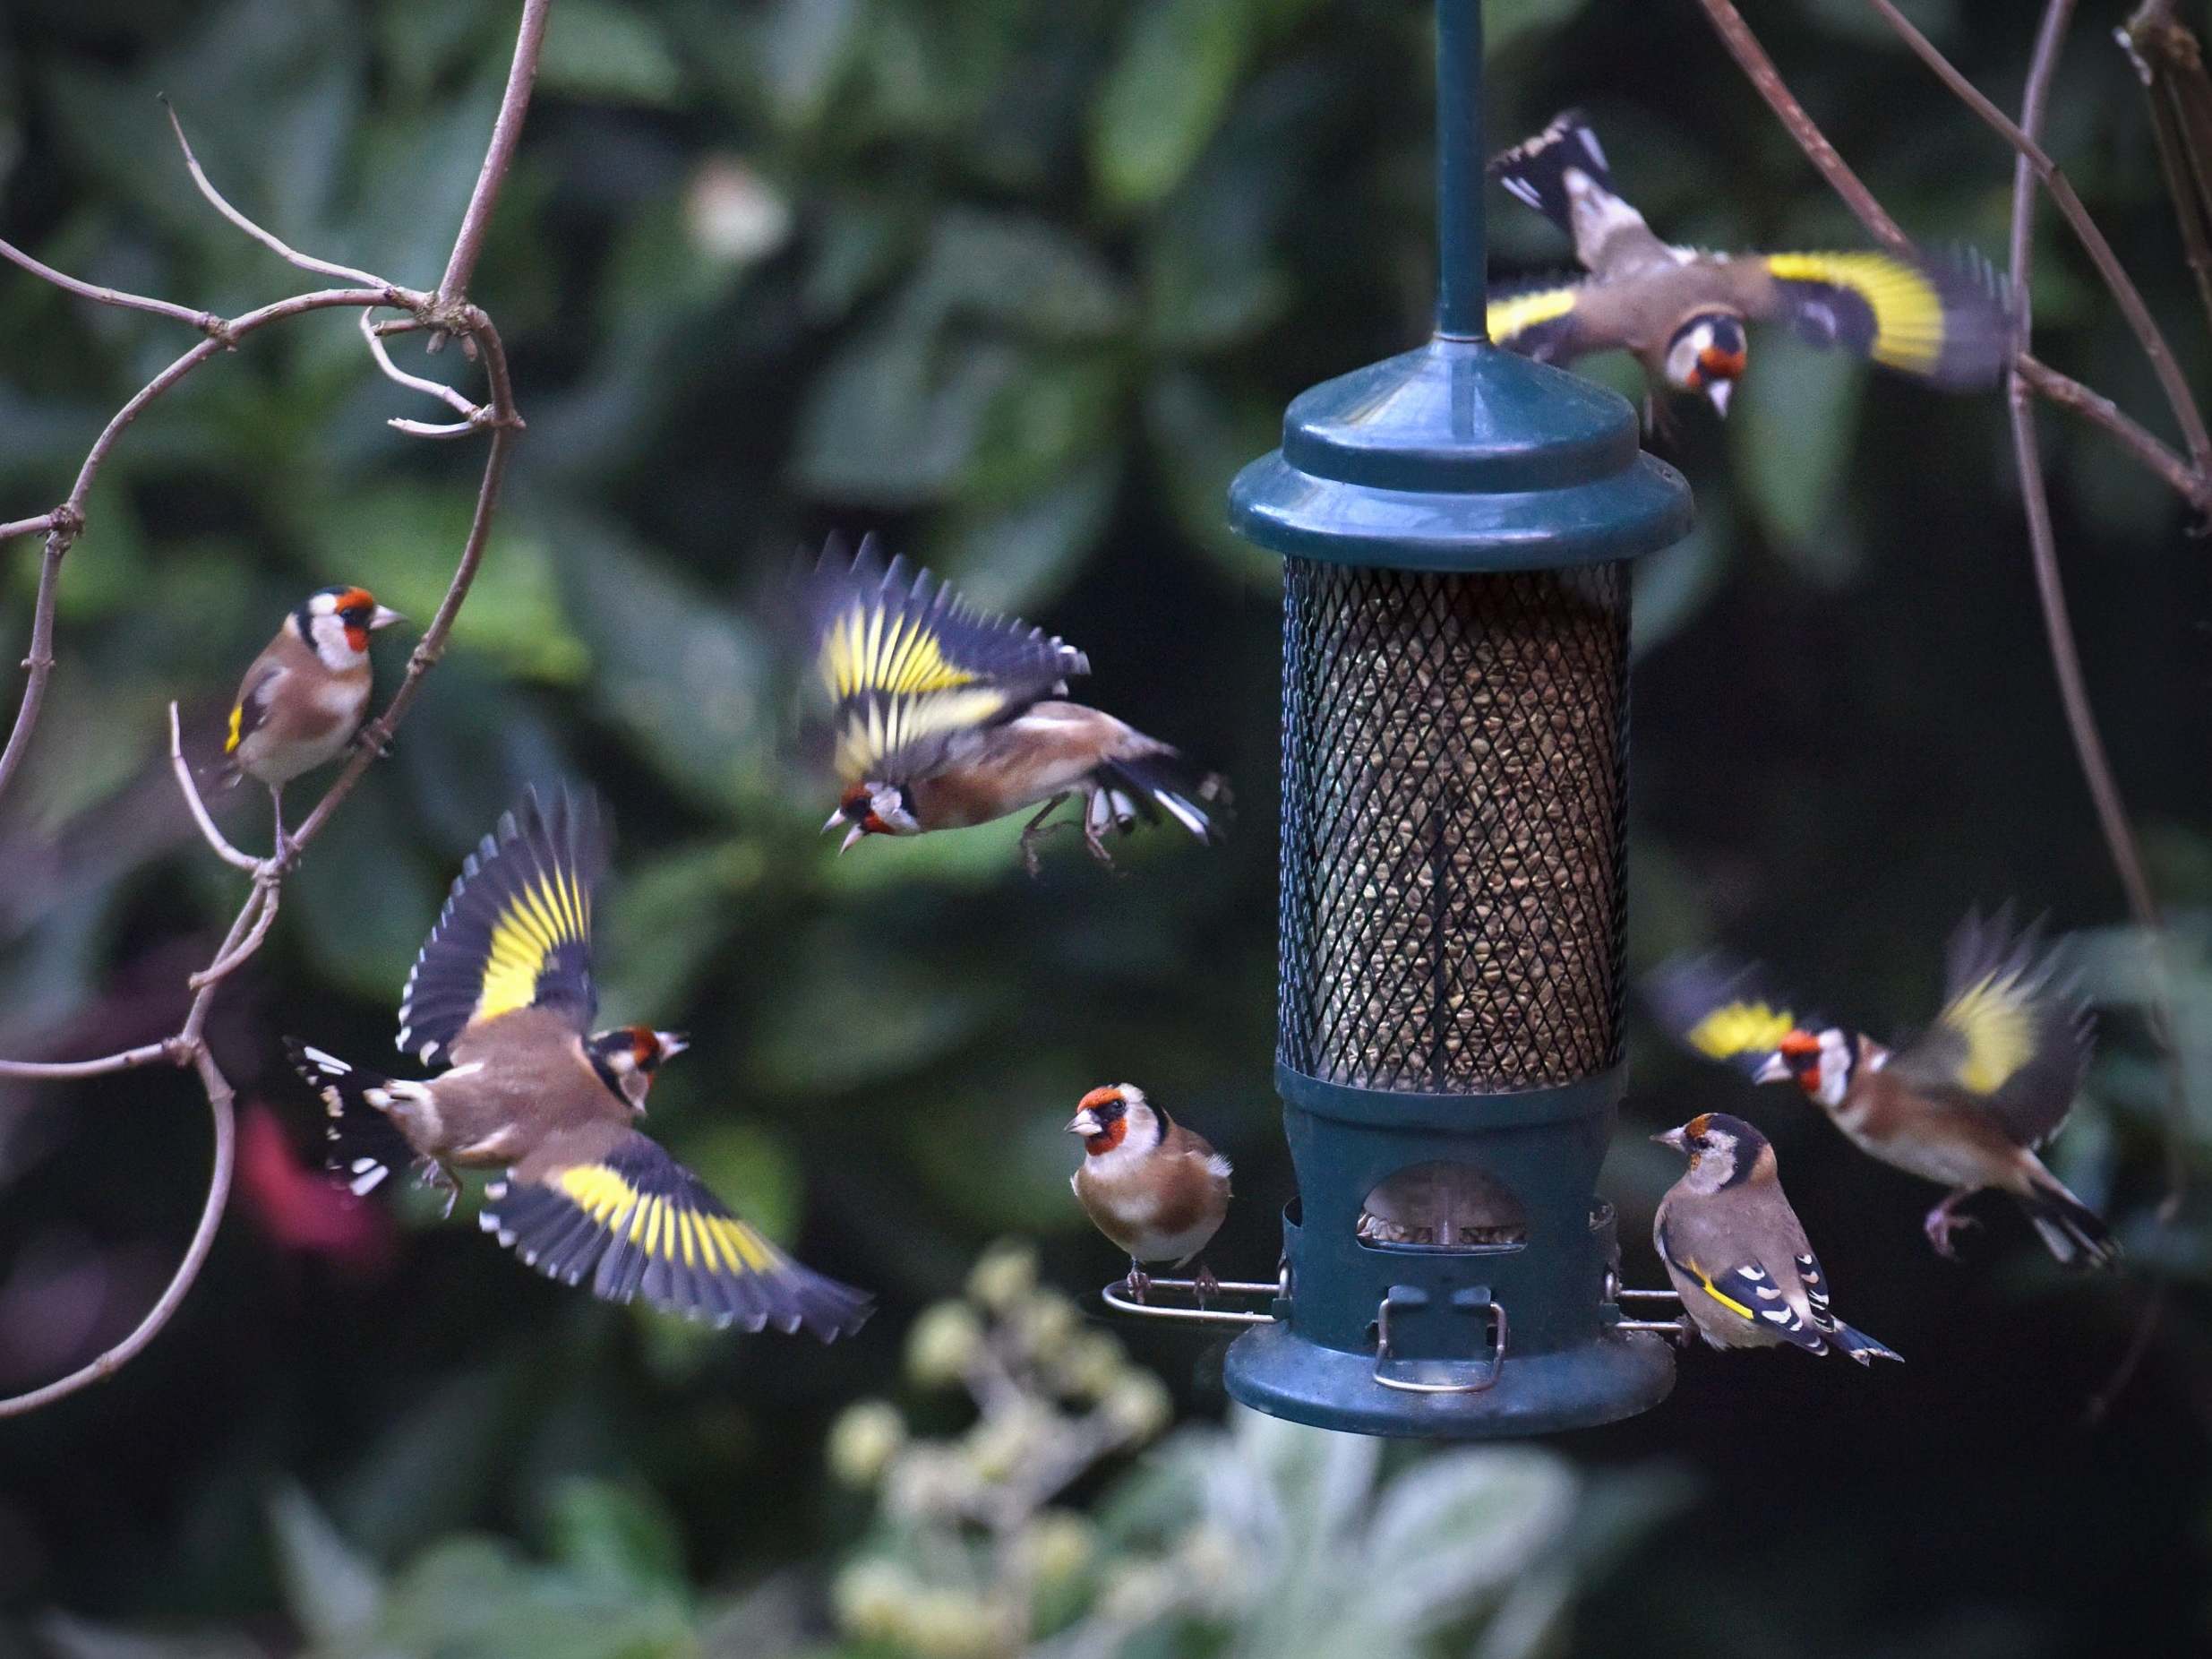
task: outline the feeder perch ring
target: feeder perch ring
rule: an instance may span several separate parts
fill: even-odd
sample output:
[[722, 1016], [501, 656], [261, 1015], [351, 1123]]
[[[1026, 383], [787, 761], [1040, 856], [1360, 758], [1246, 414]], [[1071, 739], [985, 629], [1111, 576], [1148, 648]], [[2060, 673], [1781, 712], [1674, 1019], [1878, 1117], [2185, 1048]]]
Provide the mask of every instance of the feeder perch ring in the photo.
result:
[[[1393, 1300], [1386, 1296], [1379, 1304], [1376, 1318], [1377, 1345], [1373, 1377], [1377, 1385], [1402, 1392], [1429, 1395], [1469, 1394], [1484, 1392], [1496, 1386], [1506, 1357], [1508, 1343], [1508, 1319], [1505, 1309], [1494, 1300], [1485, 1303], [1488, 1314], [1495, 1317], [1496, 1335], [1495, 1348], [1484, 1371], [1474, 1380], [1434, 1381], [1388, 1373], [1384, 1368], [1395, 1359], [1391, 1351], [1389, 1320]], [[1448, 1364], [1450, 1362], [1401, 1362], [1406, 1363]]]
[[[1188, 1306], [1160, 1305], [1127, 1296], [1126, 1280], [1117, 1280], [1102, 1288], [1101, 1299], [1110, 1311], [1127, 1316], [1245, 1328], [1277, 1323], [1277, 1314]], [[1277, 1282], [1216, 1280], [1214, 1288], [1222, 1294], [1282, 1300], [1288, 1297], [1289, 1274], [1287, 1264]], [[1195, 1297], [1198, 1287], [1195, 1279], [1151, 1277], [1147, 1281], [1148, 1289], [1186, 1293]]]

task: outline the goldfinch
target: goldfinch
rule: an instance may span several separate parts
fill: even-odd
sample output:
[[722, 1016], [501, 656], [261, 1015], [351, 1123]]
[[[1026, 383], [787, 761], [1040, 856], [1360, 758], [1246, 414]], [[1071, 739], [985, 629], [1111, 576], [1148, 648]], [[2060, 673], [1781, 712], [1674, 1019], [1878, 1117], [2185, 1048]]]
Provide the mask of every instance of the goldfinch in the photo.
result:
[[1654, 1243], [1692, 1324], [1707, 1343], [1721, 1349], [1789, 1345], [1819, 1355], [1837, 1348], [1863, 1365], [1876, 1358], [1902, 1360], [1891, 1348], [1834, 1318], [1828, 1281], [1781, 1187], [1771, 1144], [1750, 1123], [1725, 1113], [1705, 1113], [1652, 1139], [1686, 1155], [1689, 1167], [1661, 1199], [1654, 1221]]
[[[1070, 1188], [1098, 1230], [1129, 1257], [1128, 1294], [1141, 1301], [1148, 1284], [1144, 1264], [1165, 1262], [1179, 1268], [1199, 1255], [1222, 1225], [1230, 1198], [1230, 1163], [1197, 1133], [1174, 1122], [1135, 1085], [1124, 1083], [1094, 1088], [1084, 1096], [1065, 1130], [1083, 1137], [1085, 1157], [1071, 1177]], [[1218, 1287], [1203, 1262], [1195, 1276], [1202, 1302]]]
[[1758, 971], [1700, 958], [1664, 966], [1649, 983], [1650, 998], [1660, 1019], [1700, 1053], [1736, 1064], [1761, 1083], [1795, 1081], [1859, 1148], [1884, 1162], [1951, 1189], [1925, 1221], [1929, 1242], [1940, 1254], [1954, 1256], [1951, 1234], [1975, 1223], [1957, 1211], [1960, 1203], [1982, 1189], [1999, 1188], [2016, 1198], [2051, 1252], [2061, 1263], [2105, 1268], [2117, 1259], [2120, 1249], [2104, 1223], [2051, 1173], [2034, 1151], [2062, 1128], [2087, 1069], [2091, 1049], [2088, 1011], [2053, 957], [2039, 952], [2036, 929], [2014, 936], [2007, 910], [1985, 921], [1970, 913], [1951, 940], [1944, 1004], [1930, 1031], [1893, 1051], [1862, 1033], [1803, 1017], [1758, 987]]
[[541, 1273], [618, 1302], [642, 1294], [656, 1307], [722, 1327], [804, 1328], [825, 1341], [857, 1329], [871, 1310], [869, 1296], [795, 1264], [720, 1203], [699, 1179], [635, 1128], [659, 1064], [684, 1050], [682, 1036], [640, 1025], [596, 1032], [590, 931], [594, 890], [609, 858], [596, 801], [563, 794], [545, 803], [533, 791], [467, 861], [408, 978], [400, 1010], [399, 1048], [445, 1070], [426, 1081], [394, 1080], [287, 1038], [293, 1063], [329, 1110], [332, 1170], [362, 1194], [411, 1161], [453, 1199], [452, 1166], [506, 1166], [486, 1191], [479, 1225]]
[[1100, 710], [1061, 699], [1068, 677], [1090, 672], [1085, 654], [1013, 618], [984, 615], [925, 570], [910, 570], [903, 557], [883, 565], [870, 537], [850, 561], [833, 539], [815, 569], [809, 594], [815, 670], [830, 705], [842, 799], [823, 829], [846, 829], [841, 852], [870, 835], [910, 835], [978, 825], [1036, 807], [1020, 838], [1020, 855], [1033, 877], [1038, 871], [1035, 840], [1062, 825], [1046, 821], [1070, 797], [1081, 797], [1079, 825], [1087, 848], [1102, 863], [1112, 864], [1103, 837], [1166, 816], [1209, 844], [1222, 838], [1227, 801], [1226, 781], [1193, 766], [1176, 749]]
[[1591, 352], [1625, 348], [1640, 359], [1650, 386], [1702, 393], [1722, 416], [1748, 361], [1745, 322], [1783, 319], [1814, 345], [1839, 348], [1943, 387], [1969, 391], [1994, 386], [2012, 356], [2019, 330], [2007, 288], [1985, 262], [1907, 258], [1885, 252], [1724, 254], [1668, 245], [1616, 192], [1597, 137], [1577, 112], [1567, 112], [1534, 138], [1493, 159], [1488, 171], [1516, 198], [1544, 213], [1570, 235], [1588, 279], [1497, 292], [1488, 301], [1488, 333], [1493, 342], [1541, 360], [1565, 364]]
[[246, 671], [229, 715], [225, 746], [231, 784], [249, 775], [269, 787], [274, 812], [274, 855], [282, 860], [289, 848], [280, 806], [285, 783], [334, 759], [354, 737], [366, 716], [372, 688], [370, 633], [405, 620], [359, 587], [336, 586], [319, 590], [298, 605]]

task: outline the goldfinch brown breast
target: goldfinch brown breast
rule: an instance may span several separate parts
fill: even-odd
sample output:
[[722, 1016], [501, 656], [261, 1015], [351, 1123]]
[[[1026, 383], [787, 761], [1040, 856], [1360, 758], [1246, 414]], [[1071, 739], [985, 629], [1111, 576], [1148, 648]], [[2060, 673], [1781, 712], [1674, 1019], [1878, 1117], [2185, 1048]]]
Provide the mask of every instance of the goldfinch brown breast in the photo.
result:
[[1760, 1083], [1795, 1082], [1856, 1145], [1882, 1161], [1950, 1189], [1925, 1222], [1929, 1242], [1942, 1255], [1953, 1255], [1952, 1233], [1974, 1224], [1958, 1207], [1982, 1189], [1997, 1188], [2015, 1198], [2055, 1259], [2064, 1264], [2105, 1267], [2117, 1259], [2120, 1248], [2103, 1221], [2052, 1174], [2035, 1152], [2063, 1127], [2088, 1067], [2091, 1047], [2088, 1011], [2054, 956], [2041, 950], [2036, 928], [2015, 934], [2007, 911], [1985, 920], [1970, 914], [1955, 932], [1949, 950], [1945, 1003], [1927, 1032], [1894, 1051], [1860, 1032], [1806, 1017], [1759, 987], [1760, 971], [1708, 957], [1668, 964], [1648, 984], [1654, 1010], [1693, 1051], [1738, 1066]]
[[1748, 366], [1747, 322], [1781, 321], [1814, 345], [1841, 349], [1940, 386], [1968, 391], [1994, 386], [2011, 359], [2019, 331], [2009, 290], [1987, 263], [1970, 258], [1950, 261], [1877, 252], [1718, 254], [1665, 244], [1617, 192], [1596, 135], [1579, 114], [1569, 111], [1536, 137], [1495, 159], [1488, 170], [1513, 196], [1545, 214], [1571, 236], [1585, 279], [1497, 291], [1488, 302], [1488, 334], [1496, 343], [1545, 361], [1565, 364], [1593, 352], [1623, 348], [1639, 358], [1652, 388], [1702, 393], [1724, 415], [1734, 386]]
[[1653, 1139], [1686, 1155], [1689, 1168], [1662, 1199], [1654, 1221], [1654, 1242], [1692, 1325], [1710, 1345], [1724, 1348], [1791, 1345], [1819, 1355], [1838, 1349], [1861, 1363], [1902, 1357], [1877, 1340], [1839, 1321], [1831, 1311], [1829, 1283], [1779, 1183], [1775, 1154], [1763, 1135], [1747, 1122], [1727, 1114], [1708, 1113]]
[[884, 566], [870, 537], [850, 560], [833, 541], [816, 567], [808, 595], [814, 673], [827, 700], [842, 797], [824, 830], [844, 829], [846, 849], [870, 835], [905, 836], [974, 826], [1036, 808], [1019, 840], [1025, 866], [1036, 874], [1035, 840], [1061, 825], [1046, 822], [1063, 802], [1080, 800], [1077, 825], [1091, 853], [1110, 864], [1104, 836], [1170, 818], [1204, 842], [1222, 838], [1228, 804], [1225, 780], [1192, 765], [1176, 749], [1100, 710], [1060, 699], [1067, 679], [1090, 671], [1085, 654], [1015, 619], [983, 615], [924, 570], [910, 570], [902, 558]]
[[635, 1128], [659, 1065], [685, 1048], [682, 1036], [639, 1024], [596, 1032], [590, 925], [595, 890], [609, 862], [601, 814], [593, 798], [562, 794], [547, 802], [532, 792], [468, 860], [408, 979], [400, 1011], [402, 1051], [445, 1070], [424, 1081], [390, 1079], [287, 1039], [293, 1062], [329, 1110], [332, 1170], [362, 1194], [411, 1163], [453, 1195], [452, 1167], [504, 1167], [486, 1191], [479, 1224], [541, 1273], [618, 1302], [640, 1295], [664, 1311], [723, 1326], [809, 1331], [824, 1340], [857, 1329], [871, 1310], [869, 1296], [795, 1263], [724, 1206], [696, 1176]]
[[297, 606], [244, 675], [228, 718], [224, 751], [232, 769], [232, 780], [249, 775], [270, 787], [275, 816], [276, 852], [281, 857], [287, 845], [281, 812], [281, 790], [292, 778], [337, 758], [357, 732], [366, 716], [372, 691], [370, 635], [404, 619], [359, 587], [337, 586], [320, 590]]
[[[1173, 1121], [1136, 1087], [1127, 1083], [1099, 1087], [1084, 1096], [1066, 1130], [1083, 1138], [1085, 1156], [1071, 1178], [1071, 1189], [1095, 1226], [1131, 1259], [1128, 1289], [1141, 1299], [1146, 1282], [1145, 1263], [1181, 1266], [1197, 1257], [1221, 1227], [1230, 1199], [1230, 1164], [1202, 1137]], [[1196, 1276], [1203, 1292], [1211, 1294], [1213, 1279], [1202, 1265]]]

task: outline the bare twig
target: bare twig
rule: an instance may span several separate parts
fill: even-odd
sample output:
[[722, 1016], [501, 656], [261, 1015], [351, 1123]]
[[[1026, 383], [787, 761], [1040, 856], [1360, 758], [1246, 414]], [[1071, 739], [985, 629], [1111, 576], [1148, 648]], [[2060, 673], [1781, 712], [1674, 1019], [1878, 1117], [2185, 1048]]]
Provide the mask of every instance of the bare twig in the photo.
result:
[[2212, 470], [2212, 440], [2184, 375], [2134, 283], [2064, 174], [2031, 135], [1989, 100], [1888, 0], [1867, 0], [1955, 95], [2011, 144], [2043, 185], [2090, 257], [2149, 361], [2178, 425], [2195, 469]]
[[435, 297], [441, 309], [461, 305], [479, 258], [494, 207], [517, 150], [535, 82], [551, 9], [551, 0], [525, 0], [507, 83], [486, 154]]
[[[385, 376], [409, 389], [437, 398], [467, 418], [455, 427], [435, 429], [441, 433], [450, 430], [465, 434], [474, 430], [479, 409], [463, 393], [445, 383], [404, 371], [396, 365], [383, 341], [383, 331], [373, 322], [369, 312], [364, 309], [357, 316], [369, 352]], [[407, 429], [419, 428], [421, 423], [390, 421], [386, 424]]]
[[94, 1059], [73, 1062], [28, 1062], [0, 1059], [0, 1077], [35, 1080], [62, 1080], [90, 1078], [120, 1072], [158, 1063], [177, 1064], [176, 1038], [173, 1037]]
[[2208, 322], [2212, 320], [2212, 83], [2197, 36], [2173, 15], [2173, 0], [2146, 0], [2115, 34], [2146, 90], [2163, 173], [2175, 210], [2186, 255]]
[[60, 569], [80, 521], [73, 512], [64, 521], [59, 510], [50, 516], [34, 601], [29, 648], [23, 665], [27, 675], [21, 701], [5, 747], [0, 750], [0, 795], [4, 795], [28, 752], [42, 709], [47, 685], [54, 668], [53, 632]]
[[2054, 406], [2075, 412], [2109, 433], [2140, 462], [2202, 513], [2212, 514], [2212, 475], [2194, 469], [2179, 455], [2101, 394], [2049, 366], [2022, 348], [2012, 365], [2013, 373]]
[[222, 319], [212, 314], [82, 281], [47, 265], [4, 240], [0, 240], [0, 255], [49, 283], [78, 297], [112, 306], [140, 311], [180, 322], [218, 338], [227, 326]]
[[1875, 238], [1899, 253], [1911, 253], [1914, 245], [1840, 155], [1788, 89], [1773, 63], [1730, 0], [1700, 0], [1727, 48], [1818, 170]]
[[192, 177], [203, 197], [230, 223], [299, 269], [351, 282], [386, 286], [382, 278], [361, 269], [313, 256], [297, 251], [237, 210], [214, 187], [202, 168], [184, 133], [174, 107], [164, 93], [159, 99]]
[[174, 701], [169, 704], [170, 760], [180, 790], [203, 838], [222, 861], [250, 874], [259, 874], [261, 864], [232, 845], [215, 824], [205, 805], [183, 752], [177, 704]]
[[[486, 158], [437, 297], [399, 287], [372, 273], [300, 254], [231, 207], [209, 183], [171, 110], [171, 124], [197, 185], [225, 219], [297, 266], [362, 282], [364, 288], [293, 296], [229, 322], [77, 282], [21, 256], [15, 262], [83, 297], [191, 321], [210, 337], [156, 376], [111, 418], [88, 453], [68, 499], [47, 514], [0, 525], [0, 538], [44, 532], [47, 540], [34, 614], [26, 692], [6, 749], [0, 752], [0, 792], [21, 763], [51, 673], [55, 590], [61, 560], [84, 527], [83, 504], [103, 462], [125, 428], [144, 408], [213, 354], [262, 327], [314, 310], [348, 305], [358, 310], [373, 360], [391, 378], [467, 414], [453, 436], [485, 428], [492, 434], [474, 518], [445, 597], [411, 657], [405, 676], [382, 714], [363, 729], [359, 748], [291, 840], [296, 850], [313, 839], [383, 749], [441, 655], [483, 558], [514, 442], [523, 429], [500, 336], [490, 318], [462, 294], [520, 133], [551, 0], [525, 0], [515, 60]], [[279, 909], [286, 864], [253, 858], [231, 845], [211, 821], [183, 754], [179, 716], [170, 704], [170, 755], [173, 771], [202, 836], [223, 861], [253, 876], [253, 889], [208, 966], [189, 978], [193, 999], [176, 1036], [101, 1058], [70, 1062], [0, 1062], [0, 1077], [53, 1080], [96, 1077], [160, 1062], [193, 1069], [202, 1084], [215, 1128], [213, 1167], [199, 1223], [176, 1272], [157, 1302], [127, 1337], [80, 1370], [44, 1388], [0, 1401], [0, 1417], [21, 1415], [111, 1375], [146, 1346], [173, 1316], [206, 1259], [227, 1203], [235, 1156], [233, 1092], [208, 1049], [204, 1029], [220, 985], [261, 948]], [[383, 336], [420, 329], [458, 334], [485, 367], [489, 399], [480, 408], [455, 389], [399, 370], [382, 344]], [[382, 306], [403, 310], [407, 316], [373, 324], [368, 313]]]

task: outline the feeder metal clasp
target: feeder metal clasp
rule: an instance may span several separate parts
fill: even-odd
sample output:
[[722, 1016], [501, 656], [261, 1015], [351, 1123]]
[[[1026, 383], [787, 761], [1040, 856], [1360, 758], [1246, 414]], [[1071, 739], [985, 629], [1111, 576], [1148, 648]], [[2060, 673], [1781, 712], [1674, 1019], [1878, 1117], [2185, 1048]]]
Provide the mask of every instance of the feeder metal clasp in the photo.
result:
[[1457, 1370], [1453, 1361], [1398, 1359], [1391, 1352], [1390, 1315], [1397, 1294], [1394, 1289], [1379, 1304], [1376, 1323], [1377, 1347], [1373, 1376], [1376, 1382], [1391, 1389], [1417, 1394], [1465, 1394], [1487, 1391], [1496, 1384], [1508, 1347], [1508, 1320], [1505, 1308], [1492, 1299], [1481, 1304], [1495, 1319], [1496, 1337], [1494, 1352], [1480, 1373], [1471, 1380], [1432, 1380], [1423, 1373], [1432, 1374], [1440, 1369]]

